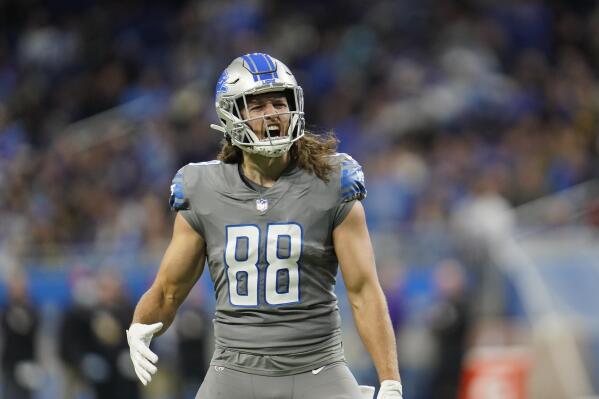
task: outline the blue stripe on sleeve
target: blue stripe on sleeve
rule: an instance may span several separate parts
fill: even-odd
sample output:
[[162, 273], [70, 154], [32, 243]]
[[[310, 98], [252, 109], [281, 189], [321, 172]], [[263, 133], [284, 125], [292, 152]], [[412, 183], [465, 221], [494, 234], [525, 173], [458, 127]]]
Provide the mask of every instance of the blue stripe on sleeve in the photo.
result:
[[181, 168], [176, 174], [172, 181], [171, 188], [171, 192], [169, 200], [170, 209], [176, 211], [182, 210], [189, 209], [189, 204], [188, 200], [185, 195], [184, 189], [183, 172]]
[[355, 199], [360, 200], [364, 199], [367, 195], [367, 191], [365, 187], [365, 180], [362, 168], [356, 161], [351, 158], [344, 160], [341, 164], [341, 193], [343, 201], [350, 201]]

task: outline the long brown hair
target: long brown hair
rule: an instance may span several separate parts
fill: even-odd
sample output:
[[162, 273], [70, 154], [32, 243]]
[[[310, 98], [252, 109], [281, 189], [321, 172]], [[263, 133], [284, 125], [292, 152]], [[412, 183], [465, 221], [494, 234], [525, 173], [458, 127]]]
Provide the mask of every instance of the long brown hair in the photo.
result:
[[[323, 181], [328, 182], [330, 173], [332, 172], [333, 168], [327, 157], [336, 153], [338, 141], [335, 135], [332, 131], [322, 135], [317, 135], [313, 133], [306, 131], [302, 137], [293, 143], [289, 153], [292, 162], [296, 162], [300, 168], [314, 174]], [[242, 150], [232, 144], [229, 138], [223, 140], [217, 159], [225, 163], [241, 163], [243, 160]]]

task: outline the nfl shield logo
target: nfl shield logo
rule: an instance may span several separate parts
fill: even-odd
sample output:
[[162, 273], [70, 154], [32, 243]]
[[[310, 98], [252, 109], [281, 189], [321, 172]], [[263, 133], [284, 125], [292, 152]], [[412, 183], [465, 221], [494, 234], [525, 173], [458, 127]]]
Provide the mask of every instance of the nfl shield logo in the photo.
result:
[[256, 209], [260, 212], [265, 212], [268, 208], [268, 200], [266, 199], [257, 199], [256, 202]]

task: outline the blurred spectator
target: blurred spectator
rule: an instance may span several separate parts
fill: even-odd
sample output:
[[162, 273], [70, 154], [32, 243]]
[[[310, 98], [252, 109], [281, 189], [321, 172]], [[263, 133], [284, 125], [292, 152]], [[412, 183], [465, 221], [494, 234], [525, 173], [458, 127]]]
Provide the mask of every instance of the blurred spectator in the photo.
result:
[[69, 398], [76, 398], [88, 389], [97, 398], [138, 398], [140, 394], [130, 361], [124, 332], [133, 313], [133, 308], [123, 292], [122, 281], [116, 271], [104, 270], [95, 275], [87, 275], [79, 276], [74, 287], [76, 305], [66, 313], [61, 329], [60, 340], [60, 353], [69, 374], [70, 383], [67, 392]]
[[472, 286], [475, 287], [472, 300], [473, 314], [478, 318], [493, 318], [503, 316], [505, 308], [504, 293], [505, 288], [503, 274], [498, 268], [496, 254], [501, 250], [506, 238], [511, 237], [515, 222], [513, 212], [510, 205], [501, 194], [503, 183], [503, 169], [494, 167], [479, 172], [473, 179], [472, 185], [467, 196], [457, 205], [452, 215], [452, 229], [460, 258], [464, 263], [472, 279]]
[[437, 359], [432, 380], [432, 398], [457, 398], [458, 390], [461, 375], [463, 355], [467, 347], [466, 340], [470, 325], [470, 315], [468, 310], [469, 302], [467, 282], [467, 277], [462, 265], [454, 260], [445, 260], [440, 263], [435, 271], [434, 278], [438, 297], [438, 301], [431, 310], [429, 323], [436, 342], [437, 352]]
[[[98, 398], [134, 399], [139, 397], [138, 383], [130, 363], [129, 352], [124, 331], [128, 326], [133, 314], [133, 306], [126, 295], [120, 274], [111, 269], [103, 269], [97, 275], [98, 293], [98, 304], [93, 309], [90, 321], [95, 350], [94, 356], [98, 356], [93, 362], [84, 365], [87, 369], [88, 375], [96, 391]], [[104, 368], [105, 374], [101, 372]]]
[[74, 399], [91, 389], [88, 384], [83, 365], [85, 357], [93, 349], [92, 336], [90, 329], [90, 320], [92, 309], [97, 303], [98, 292], [96, 283], [92, 275], [85, 271], [78, 269], [73, 269], [71, 285], [73, 305], [65, 311], [59, 332], [59, 355], [65, 367], [65, 378], [66, 382], [65, 391], [65, 399]]
[[38, 312], [29, 301], [29, 296], [26, 278], [22, 273], [17, 272], [7, 279], [8, 301], [1, 311], [1, 326], [2, 353], [1, 357], [2, 373], [2, 382], [1, 397], [13, 399], [27, 399], [32, 398], [33, 393], [41, 388], [42, 375], [37, 358], [37, 339], [39, 324], [39, 317]]
[[202, 296], [202, 292], [196, 288], [191, 292], [186, 301], [179, 311], [176, 320], [175, 331], [176, 329], [178, 356], [178, 376], [181, 380], [180, 389], [180, 399], [194, 399], [203, 380], [209, 363], [209, 356], [212, 352], [210, 346], [211, 318], [206, 314], [203, 303]]

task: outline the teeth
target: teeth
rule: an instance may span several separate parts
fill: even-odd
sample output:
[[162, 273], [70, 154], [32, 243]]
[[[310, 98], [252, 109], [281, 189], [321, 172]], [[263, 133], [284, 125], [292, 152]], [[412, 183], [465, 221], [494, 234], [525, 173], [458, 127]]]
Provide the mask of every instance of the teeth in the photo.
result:
[[272, 126], [268, 126], [268, 130], [271, 131], [277, 130], [278, 132], [279, 128], [279, 127], [275, 125], [270, 125]]

